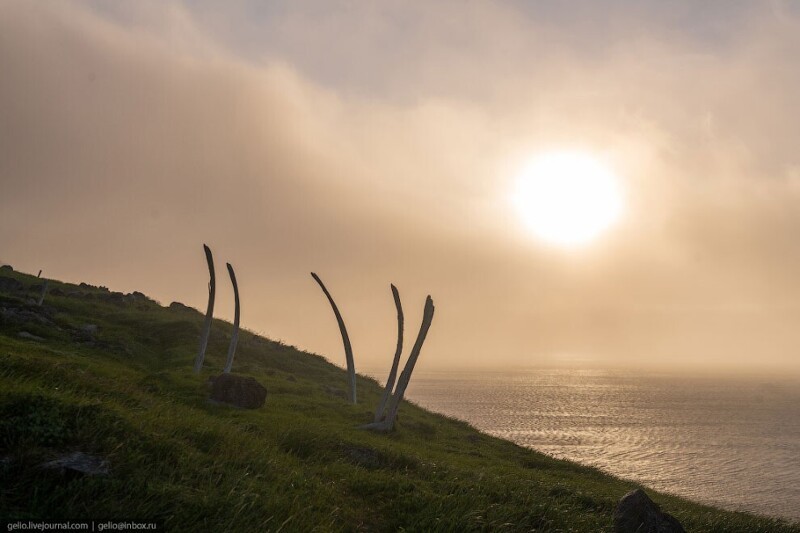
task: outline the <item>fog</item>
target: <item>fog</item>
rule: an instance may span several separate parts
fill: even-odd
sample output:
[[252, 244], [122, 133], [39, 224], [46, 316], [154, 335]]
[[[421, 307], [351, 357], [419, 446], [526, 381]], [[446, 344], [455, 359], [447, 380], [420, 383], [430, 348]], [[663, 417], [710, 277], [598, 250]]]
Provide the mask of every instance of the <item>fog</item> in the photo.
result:
[[[618, 1], [561, 3], [371, 3], [367, 6], [345, 2], [238, 3], [224, 8], [209, 2], [0, 2], [0, 257], [18, 269], [68, 281], [85, 281], [123, 291], [140, 290], [166, 304], [174, 300], [203, 309], [208, 278], [201, 244], [210, 244], [218, 264], [233, 263], [240, 283], [243, 327], [321, 354], [340, 366], [345, 361], [334, 316], [308, 272], [318, 272], [336, 299], [351, 333], [357, 368], [389, 368], [396, 326], [389, 282], [398, 285], [406, 311], [407, 343], [416, 335], [425, 295], [432, 294], [438, 310], [419, 364], [425, 368], [509, 367], [537, 365], [646, 366], [670, 369], [800, 371], [800, 150], [800, 122], [792, 113], [800, 85], [800, 15], [781, 2], [631, 3]], [[620, 224], [586, 248], [554, 249], [533, 239], [510, 207], [509, 196], [515, 174], [530, 154], [564, 147], [587, 150], [608, 160], [625, 184], [627, 209]], [[232, 290], [220, 283], [217, 315], [232, 317]]]

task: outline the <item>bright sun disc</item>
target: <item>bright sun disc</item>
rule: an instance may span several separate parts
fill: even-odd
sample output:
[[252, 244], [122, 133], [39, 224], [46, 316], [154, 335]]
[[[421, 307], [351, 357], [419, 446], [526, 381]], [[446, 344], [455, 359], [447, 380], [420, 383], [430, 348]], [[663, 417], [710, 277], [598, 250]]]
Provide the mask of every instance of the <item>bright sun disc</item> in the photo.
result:
[[611, 227], [622, 216], [623, 198], [619, 180], [607, 166], [590, 155], [579, 152], [554, 152], [541, 155], [532, 160], [518, 176], [513, 197], [513, 202], [526, 226], [539, 238], [549, 243], [567, 247], [588, 243]]

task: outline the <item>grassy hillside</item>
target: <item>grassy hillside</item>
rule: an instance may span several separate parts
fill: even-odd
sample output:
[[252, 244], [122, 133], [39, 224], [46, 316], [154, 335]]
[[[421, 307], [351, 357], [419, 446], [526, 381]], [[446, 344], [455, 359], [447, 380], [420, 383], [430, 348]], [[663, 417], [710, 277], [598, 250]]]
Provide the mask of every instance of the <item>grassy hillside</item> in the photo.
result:
[[[2, 269], [5, 290], [0, 290], [0, 480], [0, 519], [160, 520], [167, 530], [376, 531], [610, 531], [615, 502], [635, 485], [585, 467], [555, 459], [480, 433], [464, 423], [425, 411], [409, 402], [402, 405], [397, 430], [387, 435], [356, 429], [370, 420], [381, 390], [375, 381], [359, 377], [359, 405], [349, 405], [344, 401], [345, 373], [320, 357], [246, 332], [241, 335], [233, 372], [253, 376], [268, 389], [267, 405], [257, 410], [241, 410], [209, 403], [207, 379], [221, 370], [231, 330], [230, 323], [215, 321], [202, 376], [191, 373], [202, 320], [201, 313], [176, 304], [166, 308], [138, 293], [123, 295], [100, 288], [50, 282], [50, 292], [41, 308], [29, 300], [38, 296], [38, 278]], [[684, 524], [688, 531], [753, 532], [800, 532], [800, 527], [739, 513], [725, 512], [649, 491], [655, 500]], [[70, 476], [37, 466], [65, 451], [83, 451], [109, 460], [109, 476]], [[21, 282], [16, 291], [8, 278]]]

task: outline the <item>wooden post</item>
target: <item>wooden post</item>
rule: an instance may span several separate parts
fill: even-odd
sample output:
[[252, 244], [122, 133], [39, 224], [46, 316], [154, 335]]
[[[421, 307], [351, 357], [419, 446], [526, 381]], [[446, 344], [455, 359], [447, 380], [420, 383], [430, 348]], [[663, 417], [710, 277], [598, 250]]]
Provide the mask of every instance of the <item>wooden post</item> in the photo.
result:
[[230, 373], [232, 366], [238, 339], [240, 315], [240, 302], [237, 282], [233, 268], [230, 263], [227, 263], [227, 267], [230, 276], [234, 291], [235, 303], [235, 314], [233, 326], [233, 331], [228, 351], [226, 365], [223, 373]]
[[354, 365], [354, 360], [350, 340], [343, 320], [338, 308], [329, 292], [317, 274], [312, 272], [311, 275], [319, 285], [326, 296], [331, 306], [336, 318], [343, 341], [345, 353], [349, 383], [349, 393], [351, 403], [357, 404], [356, 385], [356, 379]]
[[209, 247], [204, 244], [204, 249], [208, 265], [210, 277], [209, 287], [208, 285], [209, 294], [207, 310], [203, 327], [201, 333], [199, 349], [194, 364], [194, 372], [199, 373], [202, 367], [210, 333], [211, 327], [213, 320], [213, 313], [215, 298], [215, 272], [212, 253]]

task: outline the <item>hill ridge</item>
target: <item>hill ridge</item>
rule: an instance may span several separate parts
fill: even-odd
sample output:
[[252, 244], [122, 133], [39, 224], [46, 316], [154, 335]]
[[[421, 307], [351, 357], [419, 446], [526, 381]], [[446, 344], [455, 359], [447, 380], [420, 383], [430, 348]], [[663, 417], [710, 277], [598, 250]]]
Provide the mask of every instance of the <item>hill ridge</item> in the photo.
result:
[[[156, 520], [169, 531], [395, 531], [612, 531], [611, 518], [618, 498], [638, 485], [577, 464], [558, 460], [477, 431], [464, 422], [429, 412], [404, 400], [395, 432], [380, 435], [357, 427], [371, 421], [383, 388], [373, 379], [358, 375], [359, 404], [346, 403], [346, 372], [319, 356], [242, 329], [233, 372], [254, 377], [268, 389], [267, 403], [258, 410], [240, 410], [207, 402], [209, 377], [222, 371], [232, 324], [215, 319], [202, 374], [191, 373], [204, 314], [177, 302], [164, 307], [141, 293], [119, 293], [100, 287], [51, 281], [42, 307], [34, 299], [42, 279], [3, 267], [0, 272], [0, 473], [5, 481], [0, 490], [1, 520], [111, 519], [118, 520]], [[762, 532], [799, 532], [798, 524], [711, 508], [648, 490], [649, 495], [691, 531]], [[94, 476], [41, 468], [64, 454], [79, 452], [107, 461], [108, 474]]]

